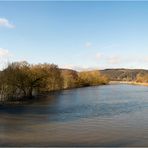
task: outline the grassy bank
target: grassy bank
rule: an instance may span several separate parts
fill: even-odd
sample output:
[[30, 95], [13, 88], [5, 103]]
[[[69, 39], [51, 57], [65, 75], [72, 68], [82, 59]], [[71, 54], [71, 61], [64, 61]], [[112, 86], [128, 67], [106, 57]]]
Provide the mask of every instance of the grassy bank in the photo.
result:
[[110, 81], [109, 84], [126, 84], [137, 85], [148, 86], [148, 83], [137, 82], [133, 81]]

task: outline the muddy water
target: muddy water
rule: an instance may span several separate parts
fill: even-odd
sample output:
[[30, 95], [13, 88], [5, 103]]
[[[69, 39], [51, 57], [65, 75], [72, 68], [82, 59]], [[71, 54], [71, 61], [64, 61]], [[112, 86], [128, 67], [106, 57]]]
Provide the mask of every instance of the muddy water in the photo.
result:
[[46, 96], [39, 97], [38, 99], [31, 101], [26, 104], [12, 105], [0, 105], [0, 146], [148, 146], [148, 87], [142, 86], [138, 86], [122, 84], [117, 84], [115, 85], [110, 85], [95, 87], [91, 87], [68, 90], [52, 93]]

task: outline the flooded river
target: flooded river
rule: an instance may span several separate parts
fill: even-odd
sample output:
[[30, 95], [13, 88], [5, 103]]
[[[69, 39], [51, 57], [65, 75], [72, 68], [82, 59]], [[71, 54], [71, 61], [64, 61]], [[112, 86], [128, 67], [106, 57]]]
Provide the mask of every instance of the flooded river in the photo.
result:
[[148, 146], [148, 87], [144, 86], [140, 86], [123, 84], [113, 84], [111, 85], [102, 86], [94, 87], [90, 87], [67, 90], [52, 93], [46, 96], [39, 97], [38, 99], [31, 101], [27, 104], [11, 105], [0, 105], [0, 146]]

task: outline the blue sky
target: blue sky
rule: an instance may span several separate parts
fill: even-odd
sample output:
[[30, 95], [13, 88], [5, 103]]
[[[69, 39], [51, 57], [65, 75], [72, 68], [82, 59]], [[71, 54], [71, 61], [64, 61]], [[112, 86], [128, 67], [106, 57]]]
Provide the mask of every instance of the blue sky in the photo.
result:
[[64, 67], [77, 69], [94, 68], [98, 69], [107, 68], [143, 68], [148, 69], [148, 2], [83, 2], [68, 2], [0, 2], [0, 58], [1, 66], [8, 61], [20, 61], [25, 60], [31, 63], [44, 63], [44, 62], [57, 64], [61, 67]]

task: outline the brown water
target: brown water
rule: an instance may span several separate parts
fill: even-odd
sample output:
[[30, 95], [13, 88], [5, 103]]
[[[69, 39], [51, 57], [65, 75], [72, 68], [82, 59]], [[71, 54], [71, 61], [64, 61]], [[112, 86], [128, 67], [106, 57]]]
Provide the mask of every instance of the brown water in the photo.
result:
[[63, 91], [49, 94], [48, 96], [42, 96], [36, 100], [32, 101], [27, 104], [13, 105], [0, 105], [0, 146], [148, 146], [148, 87], [142, 86], [138, 86], [122, 84], [118, 85], [110, 85], [95, 87], [91, 87], [68, 90]]

